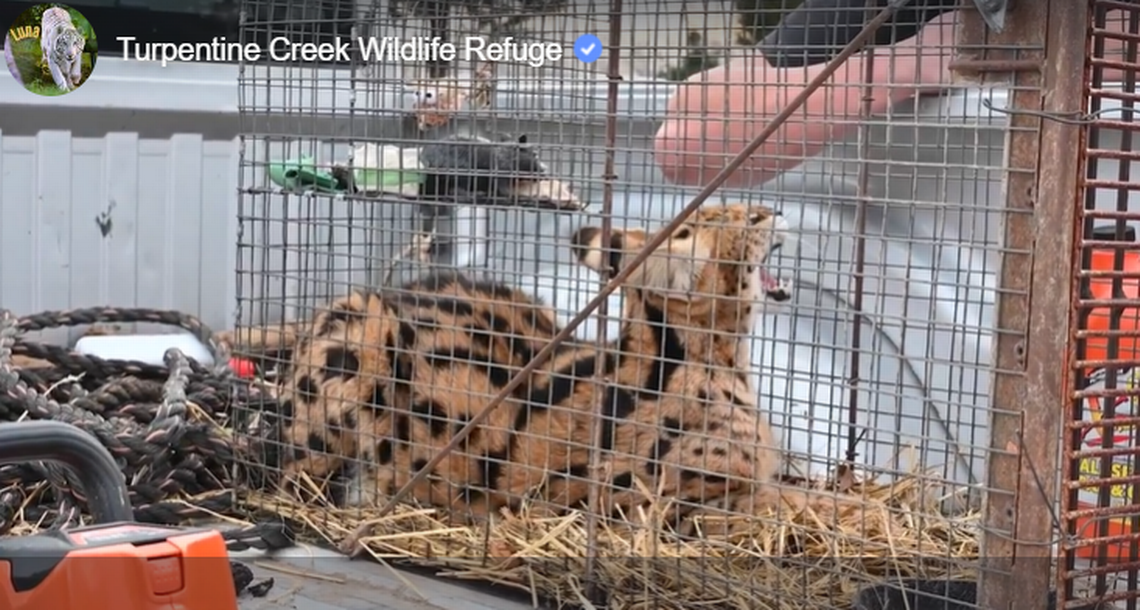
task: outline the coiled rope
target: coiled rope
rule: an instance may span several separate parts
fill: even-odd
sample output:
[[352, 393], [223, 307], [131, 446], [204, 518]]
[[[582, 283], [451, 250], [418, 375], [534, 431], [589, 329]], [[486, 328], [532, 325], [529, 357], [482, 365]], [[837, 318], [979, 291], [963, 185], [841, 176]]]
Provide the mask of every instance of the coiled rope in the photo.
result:
[[[63, 421], [84, 430], [106, 447], [123, 471], [137, 522], [177, 526], [190, 519], [237, 513], [234, 503], [235, 445], [232, 434], [242, 407], [263, 397], [256, 387], [239, 379], [230, 369], [228, 347], [215, 340], [215, 334], [197, 318], [178, 312], [151, 309], [97, 308], [45, 312], [19, 318], [0, 308], [0, 422], [26, 419]], [[206, 367], [175, 349], [166, 351], [163, 367], [130, 360], [108, 360], [24, 338], [27, 333], [72, 325], [146, 323], [177, 327], [191, 332], [210, 352], [217, 366]], [[81, 483], [67, 468], [49, 463], [0, 464], [0, 536], [8, 532], [19, 522], [50, 524], [52, 528], [68, 527], [83, 512], [87, 499]], [[269, 522], [224, 534], [231, 549], [273, 549], [293, 545], [293, 535], [283, 523]], [[48, 364], [32, 368], [15, 366], [13, 356], [40, 360]]]

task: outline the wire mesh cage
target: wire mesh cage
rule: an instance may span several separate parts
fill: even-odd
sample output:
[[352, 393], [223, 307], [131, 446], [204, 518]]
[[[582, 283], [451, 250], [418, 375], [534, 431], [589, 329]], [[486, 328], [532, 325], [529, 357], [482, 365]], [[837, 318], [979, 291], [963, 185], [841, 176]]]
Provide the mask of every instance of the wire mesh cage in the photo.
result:
[[[333, 539], [390, 558], [458, 567], [466, 578], [509, 583], [563, 603], [666, 608], [715, 603], [734, 608], [897, 607], [899, 581], [926, 578], [925, 593], [973, 604], [982, 530], [1009, 536], [983, 518], [982, 495], [1017, 497], [1017, 481], [994, 488], [993, 448], [1016, 442], [1056, 448], [1039, 429], [1011, 437], [994, 401], [1022, 371], [1003, 358], [1028, 337], [1027, 304], [1032, 207], [1008, 203], [1007, 190], [1041, 171], [1020, 143], [1039, 136], [1040, 124], [1010, 118], [1012, 110], [1042, 95], [1040, 78], [1021, 78], [1017, 62], [1043, 61], [1044, 33], [1026, 8], [1003, 34], [973, 39], [958, 26], [970, 21], [985, 31], [973, 2], [923, 2], [913, 7], [822, 9], [812, 2], [527, 1], [343, 3], [245, 0], [242, 43], [326, 43], [329, 58], [293, 57], [243, 65], [240, 84], [243, 127], [238, 336], [246, 352], [260, 350], [275, 399], [247, 417], [244, 434], [264, 500]], [[729, 175], [726, 167], [766, 126], [770, 136]], [[1019, 406], [1000, 404], [1009, 419]]]
[[1137, 209], [1132, 107], [1135, 101], [1140, 7], [1128, 3], [1089, 1], [1084, 40], [1088, 46], [1083, 86], [1086, 138], [1079, 152], [1085, 160], [1076, 204], [1077, 230], [1074, 242], [1073, 321], [1069, 334], [1074, 356], [1070, 368], [1072, 387], [1066, 419], [1065, 461], [1062, 468], [1064, 522], [1060, 584], [1067, 599], [1089, 591], [1098, 599], [1133, 609], [1137, 604], [1137, 508], [1132, 494], [1138, 443], [1134, 431], [1138, 395], [1136, 371], [1137, 306]]

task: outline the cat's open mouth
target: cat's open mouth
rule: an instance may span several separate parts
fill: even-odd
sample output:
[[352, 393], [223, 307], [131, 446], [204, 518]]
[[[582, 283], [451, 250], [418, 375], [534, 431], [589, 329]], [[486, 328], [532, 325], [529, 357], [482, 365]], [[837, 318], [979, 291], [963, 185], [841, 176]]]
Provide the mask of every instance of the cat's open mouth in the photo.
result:
[[[790, 281], [779, 279], [771, 274], [761, 265], [759, 272], [762, 289], [767, 298], [777, 302], [787, 301], [792, 297]], [[769, 257], [783, 245], [779, 243], [772, 247], [769, 253]]]

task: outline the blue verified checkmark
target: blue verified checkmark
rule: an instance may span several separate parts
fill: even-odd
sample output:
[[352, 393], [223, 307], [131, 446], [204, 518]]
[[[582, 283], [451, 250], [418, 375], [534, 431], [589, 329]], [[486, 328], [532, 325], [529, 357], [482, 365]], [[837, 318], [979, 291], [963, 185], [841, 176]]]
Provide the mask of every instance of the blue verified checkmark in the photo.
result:
[[599, 59], [603, 50], [602, 44], [599, 38], [591, 34], [583, 34], [574, 42], [574, 53], [579, 60], [585, 63], [592, 63]]

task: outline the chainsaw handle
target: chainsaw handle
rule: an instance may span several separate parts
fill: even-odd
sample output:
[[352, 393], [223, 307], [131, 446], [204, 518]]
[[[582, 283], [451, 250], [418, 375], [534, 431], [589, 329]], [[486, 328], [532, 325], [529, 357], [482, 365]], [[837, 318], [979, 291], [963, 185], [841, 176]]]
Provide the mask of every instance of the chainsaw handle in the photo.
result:
[[96, 523], [105, 523], [134, 520], [126, 485], [120, 469], [109, 452], [95, 438], [70, 424], [54, 421], [25, 421], [0, 424], [0, 463], [46, 460], [58, 462], [71, 468], [83, 484], [87, 497], [88, 508]]

